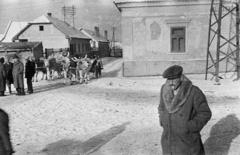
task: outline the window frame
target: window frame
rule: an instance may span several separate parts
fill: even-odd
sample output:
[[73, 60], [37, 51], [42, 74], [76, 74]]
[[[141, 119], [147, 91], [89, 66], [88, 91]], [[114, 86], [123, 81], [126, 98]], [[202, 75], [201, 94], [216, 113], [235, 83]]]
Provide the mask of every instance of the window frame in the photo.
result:
[[44, 31], [44, 25], [39, 25], [39, 31]]
[[[178, 25], [180, 26], [171, 26], [170, 29], [170, 53], [175, 54], [179, 54], [186, 53], [186, 26], [182, 26]], [[178, 46], [178, 50], [173, 50], [173, 30], [175, 29], [183, 29], [184, 31], [184, 49], [182, 52], [180, 49], [180, 42], [179, 44], [180, 40], [180, 36], [177, 41], [179, 45]]]

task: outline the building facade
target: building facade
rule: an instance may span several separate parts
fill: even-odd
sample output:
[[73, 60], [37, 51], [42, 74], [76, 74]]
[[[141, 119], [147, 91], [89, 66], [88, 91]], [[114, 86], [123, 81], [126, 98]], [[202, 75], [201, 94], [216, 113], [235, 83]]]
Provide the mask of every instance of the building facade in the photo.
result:
[[84, 34], [90, 38], [91, 38], [90, 44], [91, 50], [91, 55], [96, 55], [102, 57], [106, 57], [110, 56], [110, 43], [108, 39], [108, 33], [105, 29], [104, 34], [104, 36], [101, 34], [100, 33], [99, 27], [94, 27], [94, 31], [86, 29], [81, 28], [80, 31]]
[[[115, 3], [122, 16], [122, 35], [123, 57], [124, 61], [123, 66], [123, 72], [124, 76], [138, 76], [157, 75], [161, 75], [164, 70], [171, 65], [177, 64], [183, 66], [185, 73], [205, 73], [208, 35], [209, 17], [211, 1], [209, 0], [190, 0], [186, 1], [172, 0], [116, 0]], [[228, 33], [229, 29], [229, 21], [226, 20], [223, 25], [222, 33]]]
[[28, 24], [25, 28], [14, 37], [14, 41], [23, 42], [32, 42], [41, 41], [43, 45], [44, 50], [46, 54], [46, 56], [53, 52], [59, 52], [67, 50], [69, 50], [71, 55], [84, 55], [90, 52], [90, 38], [85, 35], [84, 34], [67, 23], [58, 19], [58, 18], [53, 17], [49, 12], [47, 15], [44, 15], [36, 19]]

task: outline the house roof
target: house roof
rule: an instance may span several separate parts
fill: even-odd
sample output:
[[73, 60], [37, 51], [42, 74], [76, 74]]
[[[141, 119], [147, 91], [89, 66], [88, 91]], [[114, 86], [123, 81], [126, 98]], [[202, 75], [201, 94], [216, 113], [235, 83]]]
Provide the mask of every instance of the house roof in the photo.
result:
[[29, 23], [22, 31], [17, 34], [14, 38], [15, 39], [26, 30], [26, 29], [32, 25], [39, 24], [52, 24], [60, 31], [64, 34], [65, 34], [67, 38], [73, 38], [90, 39], [88, 40], [92, 39], [90, 38], [82, 33], [82, 32], [73, 27], [67, 23], [57, 18], [50, 16], [47, 15], [43, 15], [30, 22]]
[[80, 29], [80, 31], [84, 33], [86, 35], [92, 39], [96, 41], [105, 42], [109, 42], [105, 37], [100, 34], [98, 37], [97, 35], [94, 31], [87, 29], [82, 29], [84, 28]]
[[114, 0], [115, 3], [119, 3], [132, 2], [146, 2], [159, 1], [168, 1], [166, 0]]
[[[169, 6], [178, 6], [199, 5], [210, 5], [211, 3], [211, 1], [209, 0], [114, 0], [113, 2], [120, 12], [124, 8], [130, 8], [147, 7], [152, 7]], [[227, 0], [223, 2], [231, 3], [229, 2], [232, 0]], [[217, 1], [216, 3], [218, 3]]]
[[1, 42], [12, 42], [13, 39], [15, 35], [19, 33], [23, 28], [27, 26], [28, 22], [22, 22], [10, 21], [5, 32], [1, 38], [0, 39]]
[[39, 45], [40, 44], [42, 43], [40, 42], [1, 42], [0, 45], [0, 51], [11, 50], [9, 51], [18, 50], [30, 50], [35, 47]]
[[63, 33], [67, 36], [71, 38], [77, 38], [90, 39], [89, 37], [85, 35], [80, 31], [73, 27], [67, 23], [63, 21], [58, 19], [51, 16], [46, 16], [51, 23]]
[[[176, 1], [180, 1], [178, 0], [114, 0], [114, 3], [120, 3], [135, 2], [169, 2], [174, 1], [172, 2]], [[193, 1], [197, 1], [195, 0], [184, 0], [189, 2]], [[225, 0], [228, 1], [232, 1], [230, 0]]]

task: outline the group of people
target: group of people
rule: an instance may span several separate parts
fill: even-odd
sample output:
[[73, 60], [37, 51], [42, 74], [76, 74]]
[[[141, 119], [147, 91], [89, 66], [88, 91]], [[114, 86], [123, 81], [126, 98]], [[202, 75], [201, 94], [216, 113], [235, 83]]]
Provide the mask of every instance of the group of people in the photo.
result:
[[12, 94], [11, 84], [12, 85], [13, 83], [16, 90], [16, 95], [25, 95], [24, 84], [24, 73], [25, 73], [25, 77], [27, 80], [27, 90], [29, 94], [33, 93], [32, 79], [35, 73], [35, 62], [33, 61], [33, 57], [29, 56], [26, 61], [25, 68], [24, 70], [24, 65], [20, 60], [19, 56], [18, 55], [14, 55], [12, 58], [12, 62], [10, 61], [10, 57], [1, 57], [0, 60], [0, 96], [5, 96], [6, 87], [7, 85], [10, 94]]
[[[193, 85], [191, 81], [183, 74], [182, 75], [183, 69], [181, 66], [175, 65], [166, 69], [163, 73], [163, 78], [166, 78], [166, 82], [162, 85], [160, 93], [160, 103], [158, 107], [159, 119], [160, 126], [163, 128], [162, 138], [161, 136], [162, 154], [165, 155], [205, 155], [205, 150], [201, 138], [200, 132], [202, 129], [210, 119], [212, 115], [212, 113], [210, 109], [205, 95], [198, 87]], [[8, 61], [4, 62], [3, 58], [0, 59], [0, 77], [1, 95], [3, 95], [4, 90], [2, 86], [6, 84], [2, 81], [4, 81], [6, 76], [9, 74], [13, 75], [14, 84], [19, 93], [23, 93], [23, 65], [16, 56], [13, 58], [14, 62], [12, 71]], [[4, 111], [0, 109], [0, 154], [9, 155], [15, 151], [13, 151], [10, 139], [8, 123], [8, 115]], [[26, 74], [26, 77], [30, 79], [34, 70], [30, 70], [34, 65], [34, 63], [30, 57], [27, 61], [26, 66], [26, 71], [32, 74]], [[21, 83], [16, 85], [16, 83]]]
[[[38, 73], [39, 69], [37, 64], [39, 63], [35, 62], [34, 57], [30, 56], [26, 59], [26, 63], [25, 65], [21, 62], [19, 56], [15, 55], [11, 57], [5, 57], [0, 58], [0, 96], [5, 96], [6, 87], [6, 85], [8, 89], [10, 94], [12, 94], [11, 86], [13, 83], [17, 93], [17, 95], [25, 95], [24, 84], [24, 77], [26, 78], [27, 84], [27, 90], [29, 94], [33, 93], [33, 86], [32, 84], [33, 78], [36, 72]], [[92, 60], [88, 58], [85, 56], [84, 58], [80, 58], [76, 56], [74, 57], [69, 58], [70, 63], [68, 66], [67, 64], [63, 65], [63, 72], [64, 70], [66, 72], [64, 78], [69, 78], [69, 75], [74, 75], [75, 77], [76, 78], [80, 80], [80, 83], [86, 83], [90, 80], [89, 73], [93, 73], [95, 78], [97, 78], [101, 77], [101, 71], [103, 67], [102, 61], [99, 56], [95, 56]], [[42, 74], [47, 74], [47, 68], [45, 73]], [[36, 74], [36, 80], [37, 78], [37, 74]], [[41, 69], [40, 71], [42, 71], [42, 66]], [[83, 63], [87, 63], [87, 65], [85, 64]], [[45, 66], [46, 68], [49, 66]], [[64, 68], [65, 66], [66, 68], [65, 70]], [[25, 72], [25, 77], [24, 75]]]

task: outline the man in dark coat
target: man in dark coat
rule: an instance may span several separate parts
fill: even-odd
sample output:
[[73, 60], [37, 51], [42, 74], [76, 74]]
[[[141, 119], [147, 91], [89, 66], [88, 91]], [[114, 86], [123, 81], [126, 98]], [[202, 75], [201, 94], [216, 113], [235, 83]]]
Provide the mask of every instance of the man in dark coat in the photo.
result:
[[103, 68], [103, 66], [101, 58], [98, 56], [97, 57], [96, 71], [96, 76], [97, 78], [101, 77], [101, 71]]
[[9, 129], [9, 118], [7, 113], [1, 109], [0, 110], [0, 155], [12, 155], [14, 153], [11, 142], [10, 138]]
[[12, 93], [11, 88], [11, 84], [13, 84], [13, 74], [12, 76], [13, 63], [9, 62], [9, 58], [7, 56], [5, 60], [4, 66], [6, 73], [6, 83], [8, 87], [9, 93], [11, 94]]
[[22, 62], [20, 61], [18, 56], [16, 55], [14, 55], [13, 58], [14, 63], [13, 66], [13, 73], [14, 85], [16, 89], [17, 93], [17, 95], [25, 95], [24, 88], [24, 79], [23, 81], [24, 77], [23, 79], [24, 70], [24, 66]]
[[28, 93], [30, 94], [33, 93], [32, 79], [34, 76], [36, 70], [35, 67], [35, 63], [32, 58], [31, 56], [29, 57], [28, 58], [26, 62], [25, 69], [25, 77], [27, 80]]
[[0, 96], [4, 96], [4, 94], [6, 86], [6, 75], [4, 67], [4, 58], [0, 58]]
[[210, 120], [211, 116], [211, 111], [209, 107], [205, 96], [201, 90], [197, 87], [193, 85], [191, 81], [185, 77], [182, 73], [183, 70], [181, 66], [174, 65], [170, 67], [163, 73], [163, 77], [167, 79], [166, 83], [162, 86], [161, 90], [160, 99], [160, 103], [158, 109], [159, 114], [160, 124], [163, 128], [162, 138], [161, 139], [162, 149], [163, 155], [205, 155], [203, 144], [201, 138], [200, 132], [206, 123]]

